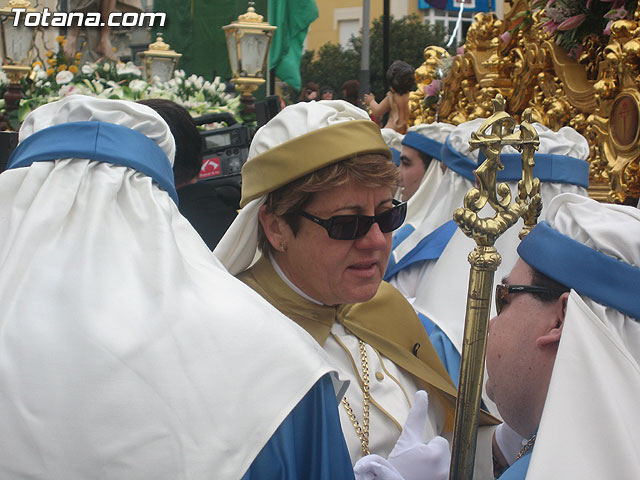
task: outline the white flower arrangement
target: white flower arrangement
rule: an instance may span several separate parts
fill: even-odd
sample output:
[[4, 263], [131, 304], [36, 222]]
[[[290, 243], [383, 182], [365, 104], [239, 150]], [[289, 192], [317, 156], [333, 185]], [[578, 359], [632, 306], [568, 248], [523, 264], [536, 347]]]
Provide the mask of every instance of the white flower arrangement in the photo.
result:
[[73, 80], [73, 73], [72, 73], [68, 70], [63, 70], [62, 72], [58, 72], [56, 75], [56, 83], [59, 85], [64, 85], [68, 83], [72, 80]]
[[[189, 110], [193, 117], [210, 113], [229, 112], [242, 122], [240, 113], [242, 108], [239, 97], [233, 94], [226, 93], [226, 85], [217, 77], [210, 81], [198, 75], [187, 76], [183, 70], [176, 70], [172, 79], [164, 83], [155, 77], [149, 81], [143, 80], [141, 68], [131, 63], [119, 63], [99, 62], [97, 63], [86, 63], [73, 70], [66, 70], [51, 74], [44, 69], [40, 63], [34, 64], [31, 75], [23, 84], [23, 96], [18, 111], [17, 122], [22, 122], [28, 113], [39, 106], [59, 99], [67, 95], [78, 93], [106, 98], [123, 99], [132, 101], [151, 98], [162, 98], [174, 101]], [[8, 85], [6, 75], [0, 69], [0, 91]]]

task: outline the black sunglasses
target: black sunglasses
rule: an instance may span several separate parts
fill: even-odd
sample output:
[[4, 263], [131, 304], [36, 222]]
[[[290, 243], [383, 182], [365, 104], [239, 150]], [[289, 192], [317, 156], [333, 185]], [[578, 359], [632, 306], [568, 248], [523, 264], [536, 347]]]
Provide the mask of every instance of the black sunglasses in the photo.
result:
[[521, 293], [538, 294], [548, 294], [559, 297], [563, 293], [562, 291], [540, 286], [532, 285], [514, 285], [496, 284], [495, 299], [496, 311], [499, 316], [504, 306], [507, 302], [505, 301], [508, 294], [517, 294]]
[[401, 226], [406, 217], [407, 203], [393, 200], [393, 207], [375, 216], [370, 216], [354, 214], [348, 215], [339, 215], [333, 216], [328, 219], [322, 219], [302, 211], [299, 215], [312, 221], [326, 229], [330, 238], [340, 240], [354, 240], [364, 237], [370, 229], [374, 223], [377, 223], [380, 229], [384, 234], [395, 230]]

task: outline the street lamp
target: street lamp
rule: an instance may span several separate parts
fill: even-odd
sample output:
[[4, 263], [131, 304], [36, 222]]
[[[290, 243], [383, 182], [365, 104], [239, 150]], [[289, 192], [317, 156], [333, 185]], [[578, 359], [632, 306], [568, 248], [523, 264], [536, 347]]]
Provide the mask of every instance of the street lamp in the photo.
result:
[[159, 32], [155, 42], [150, 44], [147, 50], [139, 54], [144, 60], [146, 77], [147, 81], [151, 82], [153, 78], [157, 76], [161, 81], [165, 82], [171, 79], [178, 62], [182, 54], [178, 53], [170, 49], [170, 45], [164, 42]]
[[228, 25], [222, 27], [225, 33], [232, 75], [231, 81], [235, 86], [236, 90], [241, 94], [241, 100], [250, 110], [254, 100], [252, 93], [265, 82], [265, 71], [269, 48], [273, 34], [277, 27], [263, 21], [263, 16], [255, 13], [254, 2], [250, 0], [247, 12], [239, 16], [237, 20]]
[[[31, 8], [29, 0], [10, 0], [6, 7], [0, 8], [0, 28], [2, 47], [2, 68], [9, 80], [9, 84], [3, 97], [5, 101], [5, 108], [7, 115], [18, 108], [19, 102], [23, 95], [19, 81], [31, 71], [30, 60], [32, 48], [36, 30], [32, 27], [28, 27], [23, 24], [18, 26], [13, 26], [15, 14], [13, 8], [20, 8], [25, 9], [27, 13], [37, 11]], [[7, 128], [3, 123], [2, 127]]]

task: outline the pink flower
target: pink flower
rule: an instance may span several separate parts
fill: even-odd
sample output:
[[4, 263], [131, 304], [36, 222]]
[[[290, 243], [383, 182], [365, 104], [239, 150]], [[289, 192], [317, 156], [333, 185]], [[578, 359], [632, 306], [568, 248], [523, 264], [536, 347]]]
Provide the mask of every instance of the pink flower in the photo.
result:
[[588, 0], [586, 4], [586, 8], [589, 9], [590, 9], [592, 4], [593, 0]]
[[556, 0], [548, 0], [547, 4], [546, 2], [545, 8], [547, 8], [553, 5], [553, 2], [554, 4]]
[[507, 31], [505, 32], [499, 36], [502, 41], [506, 44], [508, 44], [510, 41], [512, 37], [511, 32], [509, 31]]
[[628, 14], [627, 10], [623, 7], [619, 7], [621, 8], [615, 8], [611, 10], [604, 15], [604, 18], [611, 19], [609, 20], [614, 20], [626, 18]]
[[609, 20], [604, 30], [603, 31], [603, 35], [611, 35], [611, 28], [613, 21], [614, 20]]
[[579, 14], [571, 17], [567, 19], [558, 25], [557, 30], [562, 31], [567, 31], [572, 30], [578, 27], [584, 22], [586, 18], [586, 14]]
[[550, 34], [551, 35], [555, 34], [558, 28], [558, 23], [557, 23], [552, 20], [549, 20], [543, 24], [544, 29], [545, 27], [546, 32]]
[[464, 53], [464, 46], [459, 46], [461, 47], [457, 47], [456, 52], [457, 55], [463, 55]]
[[441, 80], [435, 78], [432, 82], [424, 87], [425, 96], [430, 97], [436, 96], [439, 95], [441, 83]]

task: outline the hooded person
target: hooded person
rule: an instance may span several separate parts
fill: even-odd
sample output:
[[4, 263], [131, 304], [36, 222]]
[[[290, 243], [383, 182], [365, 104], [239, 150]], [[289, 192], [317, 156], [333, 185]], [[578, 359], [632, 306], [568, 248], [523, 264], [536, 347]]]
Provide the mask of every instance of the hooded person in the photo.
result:
[[350, 478], [353, 474], [340, 426], [330, 364], [315, 341], [250, 289], [227, 273], [179, 211], [171, 167], [176, 147], [167, 125], [152, 108], [131, 102], [73, 95], [34, 110], [20, 128], [20, 141], [0, 179], [0, 292], [4, 300], [0, 308], [0, 478], [44, 479], [125, 478], [129, 479]]
[[[416, 288], [417, 294], [413, 305], [429, 332], [430, 340], [457, 386], [459, 376], [469, 274], [470, 268], [466, 255], [474, 249], [475, 241], [457, 229], [449, 241], [439, 258], [428, 267], [428, 275], [421, 276]], [[586, 139], [570, 127], [563, 127], [557, 132], [537, 123], [533, 124], [539, 136], [540, 144], [535, 154], [534, 176], [541, 179], [540, 191], [544, 210], [554, 196], [568, 191], [585, 197], [588, 184], [589, 166], [587, 161], [589, 149]], [[476, 131], [482, 122], [478, 120], [459, 125], [449, 137], [443, 154], [464, 181], [458, 179], [454, 194], [460, 197], [460, 208], [462, 204], [463, 185], [471, 186], [471, 180], [478, 161], [478, 150], [470, 153], [469, 142], [472, 132]], [[497, 239], [495, 246], [503, 258], [494, 276], [495, 285], [517, 261], [516, 248], [520, 241], [518, 235], [524, 223], [521, 219]], [[505, 169], [498, 172], [498, 181], [507, 183], [513, 196], [517, 195], [517, 182], [522, 176], [521, 155], [510, 147], [506, 147], [500, 157]], [[507, 463], [511, 463], [520, 449], [520, 438], [503, 425], [496, 431], [496, 438]], [[491, 399], [484, 393], [483, 398], [484, 405], [494, 414], [498, 413]], [[494, 214], [488, 205], [478, 214], [482, 217]]]
[[[419, 292], [413, 306], [432, 323], [430, 338], [453, 379], [457, 383], [464, 325], [469, 269], [467, 254], [473, 250], [476, 242], [457, 229], [437, 261], [431, 268], [428, 275], [422, 277], [416, 288]], [[537, 123], [533, 124], [539, 136], [540, 144], [535, 154], [534, 176], [541, 180], [540, 191], [544, 209], [555, 195], [566, 192], [587, 196], [589, 147], [585, 138], [570, 127], [563, 127], [557, 132]], [[455, 167], [465, 181], [459, 181], [459, 186], [466, 185], [471, 188], [470, 180], [478, 163], [478, 149], [470, 153], [469, 144], [471, 133], [477, 130], [481, 123], [479, 119], [459, 125], [450, 136], [445, 147], [447, 157], [462, 157]], [[494, 276], [495, 283], [508, 272], [517, 259], [515, 250], [520, 240], [518, 235], [524, 221], [520, 220], [500, 237], [495, 245], [503, 259]], [[500, 157], [505, 169], [498, 172], [498, 181], [507, 183], [514, 199], [517, 194], [517, 183], [522, 175], [521, 155], [510, 147], [506, 147]], [[478, 215], [492, 215], [492, 209], [488, 205]], [[458, 207], [462, 207], [462, 188], [457, 188], [454, 193], [461, 198]]]
[[[298, 104], [287, 107], [256, 133], [243, 172], [241, 211], [214, 252], [227, 268], [263, 296], [290, 319], [305, 328], [325, 350], [342, 378], [351, 380], [340, 409], [342, 427], [353, 463], [372, 454], [388, 458], [407, 480], [420, 477], [428, 468], [440, 472], [435, 478], [448, 478], [449, 449], [440, 436], [451, 432], [456, 391], [411, 306], [398, 291], [382, 280], [391, 247], [391, 232], [400, 226], [404, 218], [405, 205], [393, 199], [397, 181], [397, 169], [390, 160], [390, 153], [377, 127], [363, 111], [342, 100]], [[490, 444], [478, 449], [480, 478], [489, 478], [491, 467]], [[421, 389], [428, 393], [428, 408], [421, 400], [415, 402], [424, 413], [408, 420], [416, 392]], [[424, 463], [427, 456], [418, 455], [417, 464], [407, 458], [424, 447], [431, 450], [431, 463]], [[413, 437], [415, 444], [408, 446], [400, 432], [421, 431]]]
[[[423, 261], [437, 259], [456, 228], [453, 222], [447, 222], [440, 228], [426, 230], [422, 228], [422, 224], [435, 214], [434, 205], [438, 204], [436, 196], [444, 175], [442, 160], [442, 148], [448, 136], [454, 128], [452, 124], [440, 123], [433, 123], [410, 127], [402, 142], [400, 174], [403, 191], [403, 200], [407, 201], [407, 217], [403, 226], [394, 233], [391, 256], [384, 279], [401, 291], [411, 303], [416, 296], [415, 286], [422, 273]], [[408, 198], [404, 196], [405, 192], [409, 192]]]
[[383, 139], [391, 151], [393, 163], [397, 166], [401, 165], [400, 164], [400, 156], [401, 152], [403, 135], [390, 128], [383, 128], [380, 130]]
[[518, 247], [519, 259], [496, 293], [499, 314], [490, 321], [487, 349], [487, 391], [495, 401], [504, 419], [527, 440], [516, 462], [499, 478], [533, 480], [555, 478], [640, 478], [640, 449], [636, 440], [640, 424], [636, 401], [640, 396], [640, 302], [637, 291], [640, 280], [640, 211], [634, 207], [599, 203], [589, 198], [572, 194], [561, 194], [546, 207], [545, 220], [534, 228]]

